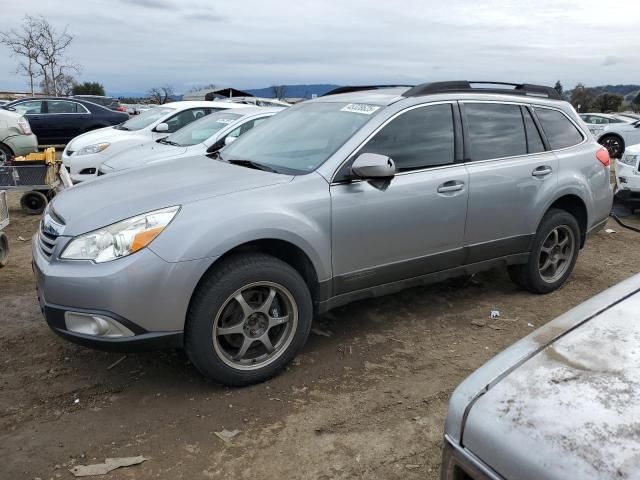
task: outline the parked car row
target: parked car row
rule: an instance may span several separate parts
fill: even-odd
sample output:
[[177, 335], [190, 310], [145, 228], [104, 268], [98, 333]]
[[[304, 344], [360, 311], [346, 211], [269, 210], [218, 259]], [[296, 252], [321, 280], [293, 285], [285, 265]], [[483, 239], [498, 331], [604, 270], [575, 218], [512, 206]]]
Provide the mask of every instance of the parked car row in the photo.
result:
[[74, 138], [67, 145], [62, 154], [62, 160], [74, 182], [80, 182], [97, 176], [100, 165], [127, 149], [151, 143], [179, 130], [189, 124], [212, 113], [224, 110], [240, 110], [252, 108], [248, 105], [236, 103], [211, 101], [185, 101], [183, 102], [174, 102], [157, 107], [137, 116], [130, 118], [123, 123], [110, 127], [88, 132]]
[[183, 347], [202, 374], [227, 385], [244, 385], [262, 381], [282, 370], [305, 344], [314, 314], [351, 302], [498, 266], [506, 267], [513, 281], [534, 293], [549, 293], [566, 282], [589, 235], [605, 226], [612, 203], [608, 150], [597, 144], [573, 108], [548, 87], [514, 84], [514, 89], [494, 88], [459, 81], [396, 88], [358, 91], [321, 97], [279, 111], [223, 102], [224, 111], [207, 116], [206, 108], [217, 108], [216, 102], [160, 106], [121, 125], [82, 135], [70, 142], [63, 156], [76, 179], [83, 179], [81, 157], [101, 159], [90, 168], [119, 170], [63, 192], [50, 203], [32, 246], [39, 297], [45, 317], [53, 331], [79, 344], [110, 349]]

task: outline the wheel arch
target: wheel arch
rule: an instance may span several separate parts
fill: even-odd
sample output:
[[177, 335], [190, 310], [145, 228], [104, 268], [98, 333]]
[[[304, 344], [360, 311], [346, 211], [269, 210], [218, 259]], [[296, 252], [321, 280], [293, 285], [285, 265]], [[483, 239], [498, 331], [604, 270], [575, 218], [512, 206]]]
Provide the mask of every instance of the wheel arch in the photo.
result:
[[203, 273], [196, 284], [191, 295], [187, 312], [191, 310], [191, 304], [197, 291], [210, 273], [217, 268], [226, 259], [232, 256], [247, 253], [264, 253], [279, 259], [291, 266], [301, 275], [310, 291], [314, 303], [326, 299], [329, 293], [327, 289], [328, 282], [320, 281], [317, 269], [308, 253], [302, 248], [291, 241], [278, 238], [260, 238], [241, 243], [229, 249], [223, 254], [217, 257]]
[[580, 247], [581, 249], [584, 245], [588, 228], [588, 212], [586, 204], [580, 196], [572, 193], [568, 193], [561, 196], [554, 200], [546, 209], [540, 221], [552, 209], [558, 209], [566, 211], [576, 218], [577, 221], [580, 228]]

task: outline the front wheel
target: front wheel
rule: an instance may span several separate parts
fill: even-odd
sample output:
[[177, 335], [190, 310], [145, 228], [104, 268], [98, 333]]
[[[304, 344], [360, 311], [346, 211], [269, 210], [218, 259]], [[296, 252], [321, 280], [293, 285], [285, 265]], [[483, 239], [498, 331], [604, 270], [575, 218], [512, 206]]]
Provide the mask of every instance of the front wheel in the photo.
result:
[[185, 331], [185, 348], [191, 360], [203, 375], [226, 385], [241, 386], [262, 382], [282, 370], [295, 356], [305, 343], [310, 331], [313, 314], [311, 295], [304, 281], [298, 272], [286, 263], [272, 256], [257, 253], [230, 257], [208, 275], [197, 289], [188, 316]]
[[579, 226], [574, 216], [564, 210], [552, 209], [545, 215], [538, 228], [528, 262], [522, 265], [513, 265], [508, 268], [509, 274], [512, 280], [521, 287], [534, 293], [549, 293], [563, 285], [571, 273], [576, 263], [580, 246], [580, 231]]

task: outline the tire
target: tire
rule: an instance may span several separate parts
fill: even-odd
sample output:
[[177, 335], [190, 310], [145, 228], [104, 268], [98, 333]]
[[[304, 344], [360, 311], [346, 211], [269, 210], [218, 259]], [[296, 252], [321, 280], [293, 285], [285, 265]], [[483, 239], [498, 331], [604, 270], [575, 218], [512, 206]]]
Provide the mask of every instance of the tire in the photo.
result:
[[617, 135], [609, 134], [600, 138], [599, 143], [607, 149], [611, 158], [621, 158], [624, 152], [625, 148], [623, 139]]
[[10, 250], [8, 238], [4, 233], [0, 232], [0, 268], [7, 266], [9, 253]]
[[5, 145], [0, 143], [0, 166], [4, 165], [5, 164], [13, 157], [13, 153], [10, 148]]
[[30, 215], [37, 215], [42, 214], [48, 202], [47, 196], [38, 191], [31, 191], [24, 194], [23, 195], [20, 200], [20, 204], [24, 212]]
[[312, 299], [305, 282], [298, 272], [286, 263], [269, 255], [258, 253], [231, 256], [210, 272], [201, 282], [193, 296], [185, 327], [185, 349], [191, 361], [204, 376], [223, 384], [231, 386], [243, 386], [257, 383], [267, 380], [283, 369], [295, 356], [305, 343], [310, 332], [313, 315]]
[[511, 278], [515, 283], [524, 289], [534, 293], [544, 294], [552, 292], [562, 286], [570, 275], [576, 263], [580, 246], [580, 229], [577, 221], [574, 216], [564, 210], [556, 209], [550, 209], [543, 218], [534, 237], [533, 245], [527, 264], [509, 266], [508, 271]]

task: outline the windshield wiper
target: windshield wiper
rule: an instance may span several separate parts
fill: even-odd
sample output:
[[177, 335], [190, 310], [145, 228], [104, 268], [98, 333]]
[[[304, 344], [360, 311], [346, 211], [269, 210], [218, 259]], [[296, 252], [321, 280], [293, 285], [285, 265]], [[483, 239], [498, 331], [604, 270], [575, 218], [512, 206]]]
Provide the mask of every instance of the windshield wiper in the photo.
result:
[[165, 138], [161, 138], [163, 139], [159, 139], [158, 142], [161, 143], [174, 146], [181, 147], [182, 145], [178, 143], [168, 140]]
[[256, 162], [248, 160], [231, 159], [226, 162], [233, 164], [255, 169], [269, 172], [274, 173], [278, 173], [277, 171], [270, 167], [266, 165]]

